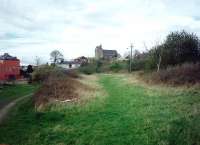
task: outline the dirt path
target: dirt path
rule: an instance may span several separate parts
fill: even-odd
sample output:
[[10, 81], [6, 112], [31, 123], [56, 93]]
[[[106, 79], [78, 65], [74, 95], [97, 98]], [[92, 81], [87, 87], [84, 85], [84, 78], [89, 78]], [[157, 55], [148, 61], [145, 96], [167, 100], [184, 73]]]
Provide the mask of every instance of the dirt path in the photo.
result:
[[19, 102], [26, 98], [31, 96], [33, 94], [29, 94], [29, 95], [24, 96], [14, 100], [5, 106], [1, 109], [0, 110], [0, 123], [1, 123], [8, 113], [12, 107], [13, 107]]

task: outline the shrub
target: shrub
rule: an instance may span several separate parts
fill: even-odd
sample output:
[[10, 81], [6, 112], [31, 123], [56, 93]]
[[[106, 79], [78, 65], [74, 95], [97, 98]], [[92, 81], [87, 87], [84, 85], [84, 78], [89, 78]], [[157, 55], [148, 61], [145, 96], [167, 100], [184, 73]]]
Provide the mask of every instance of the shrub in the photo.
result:
[[70, 100], [74, 99], [78, 97], [75, 91], [79, 84], [79, 82], [73, 79], [66, 76], [61, 76], [54, 73], [51, 73], [48, 78], [43, 83], [40, 89], [35, 93], [34, 98], [34, 103], [36, 108], [41, 108], [47, 104], [52, 101], [59, 100], [59, 101], [66, 100]]
[[187, 62], [192, 62], [194, 63], [200, 60], [199, 55], [200, 57], [199, 45], [199, 41], [198, 37], [194, 34], [193, 33], [189, 33], [183, 30], [183, 31], [178, 32], [180, 31], [173, 32], [168, 35], [166, 40], [163, 45], [164, 45], [162, 52], [163, 54], [163, 58], [166, 62], [162, 65], [172, 65], [181, 64]]
[[132, 71], [143, 70], [145, 69], [146, 59], [134, 59], [132, 62]]
[[123, 68], [121, 64], [117, 62], [115, 62], [110, 65], [110, 70], [116, 72], [118, 72]]
[[114, 61], [114, 62], [103, 60], [100, 60], [93, 62], [79, 68], [79, 71], [85, 74], [89, 75], [94, 73], [109, 72], [111, 71], [116, 72], [123, 71], [121, 70], [127, 71], [127, 62], [125, 61], [116, 61], [118, 62]]
[[150, 70], [157, 69], [158, 71], [161, 69], [165, 69], [169, 66], [173, 66], [180, 65], [184, 63], [195, 63], [200, 62], [200, 45], [199, 38], [193, 33], [189, 33], [183, 30], [184, 31], [178, 31], [172, 32], [167, 36], [165, 41], [162, 43], [153, 47], [149, 52], [143, 53], [137, 52], [134, 58], [132, 65], [133, 70], [141, 70], [145, 69], [146, 70]]
[[91, 63], [89, 63], [85, 65], [80, 67], [79, 70], [81, 72], [88, 75], [95, 73], [97, 73], [101, 72], [101, 68], [103, 64], [102, 61], [98, 60], [95, 61]]
[[103, 62], [100, 60], [98, 60], [95, 62], [96, 66], [96, 72], [98, 73], [102, 72], [101, 67], [102, 69]]
[[154, 82], [172, 84], [172, 85], [176, 85], [191, 84], [200, 83], [200, 74], [199, 76], [200, 70], [200, 64], [198, 63], [194, 64], [188, 63], [186, 63], [182, 65], [178, 65], [174, 67], [168, 67], [167, 69], [161, 70], [158, 72], [156, 72], [152, 73], [152, 75], [150, 79]]
[[47, 79], [51, 73], [52, 74], [59, 76], [63, 76], [64, 75], [64, 71], [61, 69], [57, 67], [45, 65], [43, 66], [38, 67], [33, 73], [32, 76], [32, 81], [34, 82], [38, 82], [40, 83], [46, 80], [47, 80]]
[[88, 64], [88, 65], [80, 67], [79, 70], [81, 72], [84, 74], [91, 75], [91, 74], [96, 73], [96, 66], [93, 64]]
[[180, 31], [173, 32], [168, 35], [166, 39], [162, 44], [154, 46], [149, 52], [149, 58], [147, 63], [149, 68], [154, 68], [159, 67], [157, 68], [159, 71], [159, 68], [167, 68], [168, 66], [172, 66], [179, 65], [185, 63], [195, 63], [200, 61], [200, 56], [199, 41], [198, 37], [194, 34], [193, 33], [189, 33], [183, 30], [184, 31], [178, 32]]
[[68, 76], [72, 78], [79, 78], [80, 77], [79, 74], [78, 70], [66, 70], [65, 72], [67, 75]]
[[55, 66], [51, 66], [46, 65], [38, 67], [33, 73], [32, 76], [32, 81], [34, 82], [38, 82], [40, 83], [44, 81], [52, 74], [54, 75], [66, 77], [67, 76], [72, 78], [76, 78], [80, 77], [78, 71], [79, 70], [65, 70], [61, 68]]

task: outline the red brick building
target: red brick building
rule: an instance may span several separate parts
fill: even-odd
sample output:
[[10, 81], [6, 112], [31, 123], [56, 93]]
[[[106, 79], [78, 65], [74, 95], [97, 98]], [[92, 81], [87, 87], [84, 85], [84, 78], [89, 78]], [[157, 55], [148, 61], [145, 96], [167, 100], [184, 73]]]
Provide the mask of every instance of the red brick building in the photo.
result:
[[20, 60], [15, 57], [11, 56], [7, 53], [3, 54], [5, 55], [0, 56], [0, 81], [4, 81], [14, 79], [18, 79], [20, 76]]

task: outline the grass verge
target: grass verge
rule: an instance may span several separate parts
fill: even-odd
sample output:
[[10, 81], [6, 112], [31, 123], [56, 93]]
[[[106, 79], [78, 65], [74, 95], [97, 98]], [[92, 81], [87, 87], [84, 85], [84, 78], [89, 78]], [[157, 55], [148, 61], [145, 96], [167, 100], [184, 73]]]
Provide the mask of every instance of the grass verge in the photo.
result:
[[17, 85], [7, 86], [6, 86], [1, 89], [0, 90], [0, 109], [10, 102], [11, 101], [19, 97], [21, 97], [29, 94], [35, 91], [38, 87], [37, 85], [21, 84], [15, 84]]
[[197, 90], [179, 90], [166, 88], [161, 90], [152, 88], [146, 88], [146, 87], [136, 83], [128, 83], [121, 77], [114, 75], [102, 75], [99, 82], [107, 93], [106, 96], [98, 96], [85, 104], [73, 103], [62, 105], [55, 105], [48, 107], [44, 112], [35, 112], [31, 103], [31, 101], [25, 102], [17, 107], [13, 112], [9, 120], [4, 125], [0, 126], [0, 143], [14, 144], [23, 145], [23, 144], [30, 145], [40, 144], [41, 145], [69, 145], [74, 144], [81, 145], [85, 144], [98, 145], [106, 144], [113, 145], [119, 144], [150, 145], [160, 144], [161, 145], [196, 145], [200, 144], [200, 92]]

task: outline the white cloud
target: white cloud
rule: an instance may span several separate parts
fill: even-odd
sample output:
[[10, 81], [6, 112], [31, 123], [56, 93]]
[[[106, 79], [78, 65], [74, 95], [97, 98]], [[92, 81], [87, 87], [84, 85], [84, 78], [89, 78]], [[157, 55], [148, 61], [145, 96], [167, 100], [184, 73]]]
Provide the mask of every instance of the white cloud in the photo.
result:
[[94, 50], [95, 46], [101, 43], [105, 49], [116, 49], [123, 54], [132, 41], [137, 49], [144, 50], [144, 41], [150, 48], [157, 41], [162, 41], [170, 31], [185, 29], [192, 32], [196, 32], [199, 36], [200, 32], [200, 15], [198, 10], [200, 7], [200, 2], [197, 0], [186, 1], [178, 0], [122, 0], [72, 0], [10, 0], [0, 0], [0, 52], [2, 47], [4, 52], [8, 52], [19, 57], [24, 62], [29, 63], [34, 62], [35, 55], [43, 57], [43, 61], [49, 61], [49, 53], [54, 49], [60, 49], [64, 54], [66, 58], [73, 58], [81, 55], [94, 56]]

